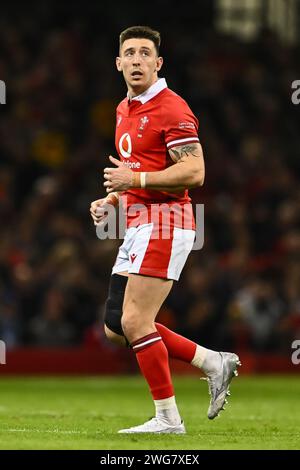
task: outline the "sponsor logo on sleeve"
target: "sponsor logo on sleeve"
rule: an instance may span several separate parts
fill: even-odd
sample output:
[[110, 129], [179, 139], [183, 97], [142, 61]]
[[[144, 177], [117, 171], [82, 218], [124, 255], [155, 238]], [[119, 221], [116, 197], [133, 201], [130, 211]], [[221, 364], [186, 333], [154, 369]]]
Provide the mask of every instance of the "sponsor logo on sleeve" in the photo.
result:
[[191, 122], [179, 122], [178, 126], [180, 130], [181, 129], [195, 129], [195, 124]]

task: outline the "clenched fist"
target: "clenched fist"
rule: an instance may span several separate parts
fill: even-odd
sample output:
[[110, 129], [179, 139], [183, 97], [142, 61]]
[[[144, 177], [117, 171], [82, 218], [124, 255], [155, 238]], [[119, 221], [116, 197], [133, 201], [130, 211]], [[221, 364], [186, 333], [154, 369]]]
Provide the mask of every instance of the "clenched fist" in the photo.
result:
[[94, 222], [95, 227], [96, 226], [102, 222], [107, 217], [108, 205], [113, 205], [115, 208], [118, 204], [118, 202], [119, 198], [118, 193], [113, 193], [108, 196], [107, 197], [96, 200], [91, 203], [90, 210], [91, 216]]

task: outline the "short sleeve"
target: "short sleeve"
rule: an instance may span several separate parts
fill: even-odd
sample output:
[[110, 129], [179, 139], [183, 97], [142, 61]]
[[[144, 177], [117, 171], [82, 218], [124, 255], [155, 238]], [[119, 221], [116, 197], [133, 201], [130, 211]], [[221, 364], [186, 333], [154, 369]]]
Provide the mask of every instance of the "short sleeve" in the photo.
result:
[[173, 102], [172, 106], [168, 106], [164, 113], [164, 130], [165, 142], [168, 149], [179, 145], [183, 145], [188, 143], [199, 142], [198, 131], [198, 120], [184, 100], [179, 99]]

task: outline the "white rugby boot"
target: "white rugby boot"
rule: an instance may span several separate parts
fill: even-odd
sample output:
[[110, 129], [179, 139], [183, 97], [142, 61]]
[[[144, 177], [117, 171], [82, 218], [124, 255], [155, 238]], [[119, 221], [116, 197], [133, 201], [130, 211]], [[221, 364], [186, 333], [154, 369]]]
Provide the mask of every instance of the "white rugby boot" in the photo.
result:
[[171, 433], [178, 434], [185, 434], [186, 432], [185, 427], [183, 421], [177, 425], [171, 425], [164, 421], [158, 418], [154, 417], [145, 423], [141, 425], [136, 426], [126, 429], [122, 429], [117, 432], [120, 433], [156, 433], [158, 434], [162, 433], [171, 434]]

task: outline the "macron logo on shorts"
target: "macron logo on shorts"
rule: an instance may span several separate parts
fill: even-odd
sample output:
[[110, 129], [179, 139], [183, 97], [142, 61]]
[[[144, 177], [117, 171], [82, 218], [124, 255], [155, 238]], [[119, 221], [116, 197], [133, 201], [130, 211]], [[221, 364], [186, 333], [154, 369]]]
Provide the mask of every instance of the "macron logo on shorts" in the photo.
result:
[[137, 254], [132, 254], [130, 255], [131, 261], [131, 263], [135, 263], [134, 262], [137, 256]]

